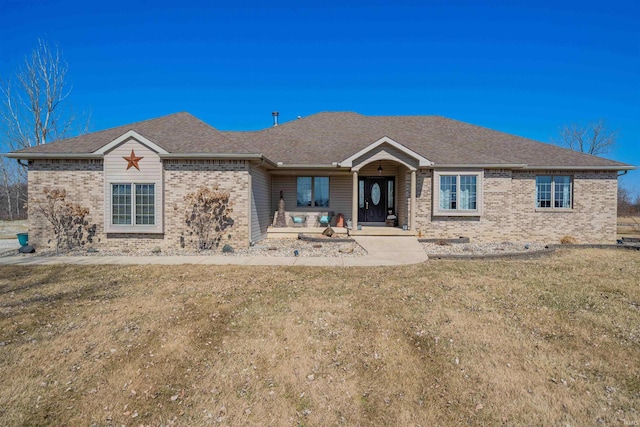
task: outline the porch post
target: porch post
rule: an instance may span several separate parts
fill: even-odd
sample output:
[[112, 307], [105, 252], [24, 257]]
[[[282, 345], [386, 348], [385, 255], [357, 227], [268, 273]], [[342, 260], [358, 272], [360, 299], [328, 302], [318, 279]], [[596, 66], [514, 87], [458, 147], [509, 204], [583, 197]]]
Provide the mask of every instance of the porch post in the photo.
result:
[[352, 207], [352, 229], [355, 230], [357, 229], [358, 221], [358, 172], [353, 170], [353, 174]]
[[416, 204], [416, 171], [412, 169], [411, 173], [410, 202], [410, 229], [415, 232]]

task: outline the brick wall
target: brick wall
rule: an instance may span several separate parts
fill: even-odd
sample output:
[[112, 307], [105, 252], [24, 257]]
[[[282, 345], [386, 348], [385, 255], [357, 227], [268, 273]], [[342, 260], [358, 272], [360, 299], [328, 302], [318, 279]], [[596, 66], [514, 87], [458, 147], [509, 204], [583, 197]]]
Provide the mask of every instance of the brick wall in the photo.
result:
[[[538, 171], [485, 170], [483, 184], [483, 213], [481, 217], [433, 217], [432, 212], [433, 171], [417, 171], [417, 194], [416, 227], [425, 237], [438, 238], [468, 237], [477, 241], [537, 241], [556, 244], [562, 236], [569, 235], [584, 243], [614, 243], [616, 236], [616, 222], [617, 172], [573, 172], [573, 209], [567, 212], [535, 209], [535, 175], [570, 174], [565, 171]], [[184, 196], [202, 185], [218, 185], [232, 194], [234, 223], [222, 241], [236, 247], [246, 247], [249, 242], [248, 210], [249, 206], [249, 166], [245, 161], [199, 160], [165, 160], [163, 165], [164, 185], [164, 234], [104, 234], [104, 186], [102, 160], [38, 160], [30, 162], [29, 171], [29, 198], [41, 196], [44, 187], [66, 189], [68, 200], [90, 209], [89, 222], [96, 225], [96, 234], [92, 247], [122, 250], [147, 250], [157, 246], [164, 250], [181, 248], [181, 238], [187, 230], [184, 221]], [[29, 242], [40, 248], [55, 246], [53, 231], [47, 221], [29, 206]], [[410, 200], [410, 174], [398, 174], [398, 191], [401, 204]], [[398, 206], [399, 214], [405, 212]]]
[[[584, 243], [614, 243], [616, 238], [616, 218], [617, 176], [616, 172], [601, 172], [531, 171], [485, 170], [483, 183], [484, 201], [482, 217], [432, 217], [431, 193], [432, 189], [432, 172], [418, 173], [418, 208], [416, 218], [417, 228], [426, 238], [449, 238], [464, 236], [479, 241], [533, 241], [549, 243], [558, 243], [563, 236], [569, 235]], [[554, 175], [573, 175], [573, 209], [564, 212], [551, 209], [542, 210], [535, 207], [536, 197], [535, 175]]]
[[[163, 166], [164, 184], [164, 234], [104, 233], [104, 182], [103, 165], [101, 160], [33, 160], [29, 167], [28, 180], [30, 202], [35, 197], [42, 196], [44, 188], [66, 189], [67, 200], [81, 205], [91, 210], [88, 217], [91, 224], [96, 224], [96, 234], [90, 246], [100, 249], [120, 250], [124, 252], [138, 250], [149, 250], [157, 246], [163, 250], [176, 249], [181, 248], [181, 237], [186, 231], [184, 220], [184, 196], [190, 192], [196, 191], [199, 186], [204, 185], [211, 187], [215, 185], [230, 192], [233, 205], [233, 225], [225, 234], [221, 244], [228, 243], [237, 248], [248, 246], [249, 240], [248, 208], [249, 204], [248, 183], [248, 165], [245, 161], [191, 160], [173, 160], [165, 161]], [[39, 248], [55, 248], [55, 237], [48, 221], [35, 211], [33, 206], [29, 206], [29, 242]]]
[[165, 160], [164, 164], [165, 198], [165, 226], [166, 246], [171, 247], [180, 247], [180, 237], [182, 232], [186, 232], [186, 226], [184, 222], [184, 196], [202, 186], [212, 187], [216, 184], [222, 189], [230, 192], [233, 211], [231, 216], [235, 224], [226, 232], [221, 244], [228, 243], [236, 248], [249, 246], [249, 230], [248, 215], [250, 203], [249, 196], [249, 166], [246, 161], [192, 160]]
[[42, 198], [44, 189], [64, 189], [67, 194], [66, 200], [78, 204], [90, 210], [87, 218], [91, 224], [96, 224], [96, 234], [93, 246], [98, 246], [104, 238], [103, 197], [103, 165], [102, 160], [78, 159], [80, 160], [36, 160], [30, 161], [28, 172], [29, 204], [28, 206], [29, 244], [39, 248], [55, 248], [55, 237], [51, 224], [36, 210], [33, 202], [34, 198]]

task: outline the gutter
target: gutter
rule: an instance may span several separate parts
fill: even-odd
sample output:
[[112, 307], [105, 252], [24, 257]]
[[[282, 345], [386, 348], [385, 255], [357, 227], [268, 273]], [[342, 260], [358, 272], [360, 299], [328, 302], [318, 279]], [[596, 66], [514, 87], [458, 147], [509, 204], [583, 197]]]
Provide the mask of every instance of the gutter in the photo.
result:
[[49, 153], [17, 152], [15, 153], [10, 153], [2, 154], [2, 156], [9, 158], [24, 160], [39, 159], [103, 159], [103, 154], [87, 153]]
[[[168, 153], [157, 155], [162, 159], [203, 159], [207, 158], [222, 159], [250, 160], [261, 161], [267, 163], [275, 168], [278, 165], [261, 154], [230, 154], [208, 153]], [[105, 155], [98, 153], [47, 153], [18, 152], [2, 154], [2, 156], [9, 158], [26, 160], [49, 159], [103, 159]]]
[[335, 163], [329, 165], [325, 164], [284, 164], [281, 162], [277, 162], [277, 169], [338, 169], [349, 170], [352, 168], [348, 167], [340, 166], [339, 164]]
[[261, 154], [239, 154], [217, 153], [166, 153], [157, 155], [162, 159], [218, 159], [241, 160], [252, 160], [265, 162], [274, 167], [278, 165]]
[[632, 170], [636, 169], [636, 166], [628, 165], [622, 165], [618, 166], [528, 166], [524, 169], [531, 170], [580, 170], [582, 171], [587, 170], [591, 170], [595, 171], [599, 170], [620, 171], [625, 171]]
[[528, 166], [525, 164], [433, 164], [428, 167], [420, 167], [423, 169], [454, 169], [477, 168], [494, 168], [507, 169], [520, 169]]
[[613, 166], [530, 166], [526, 164], [435, 164], [425, 169], [459, 169], [478, 168], [493, 169], [497, 168], [506, 169], [541, 170], [591, 170], [596, 171], [600, 170], [619, 171], [627, 171], [636, 169], [636, 166], [627, 165]]

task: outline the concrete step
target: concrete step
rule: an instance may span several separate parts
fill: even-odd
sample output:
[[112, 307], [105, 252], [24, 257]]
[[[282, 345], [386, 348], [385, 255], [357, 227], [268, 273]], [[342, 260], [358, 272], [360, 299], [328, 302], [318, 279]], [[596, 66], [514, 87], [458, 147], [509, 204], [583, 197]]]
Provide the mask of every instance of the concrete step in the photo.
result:
[[350, 230], [350, 235], [355, 236], [415, 236], [415, 232], [411, 230], [406, 231], [401, 228], [397, 227], [373, 226], [363, 226], [361, 230]]
[[368, 257], [372, 261], [372, 265], [397, 265], [419, 263], [429, 259], [422, 246], [414, 236], [364, 236], [361, 235], [353, 237], [355, 241], [367, 251]]

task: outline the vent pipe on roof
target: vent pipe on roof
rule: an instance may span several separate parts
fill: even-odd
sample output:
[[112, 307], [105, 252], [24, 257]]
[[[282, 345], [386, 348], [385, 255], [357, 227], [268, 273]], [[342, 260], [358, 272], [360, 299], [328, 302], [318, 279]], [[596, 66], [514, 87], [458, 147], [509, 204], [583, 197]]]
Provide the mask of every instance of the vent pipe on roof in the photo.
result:
[[273, 113], [272, 111], [273, 121], [273, 125], [274, 127], [278, 126], [278, 122], [279, 112], [275, 111]]

